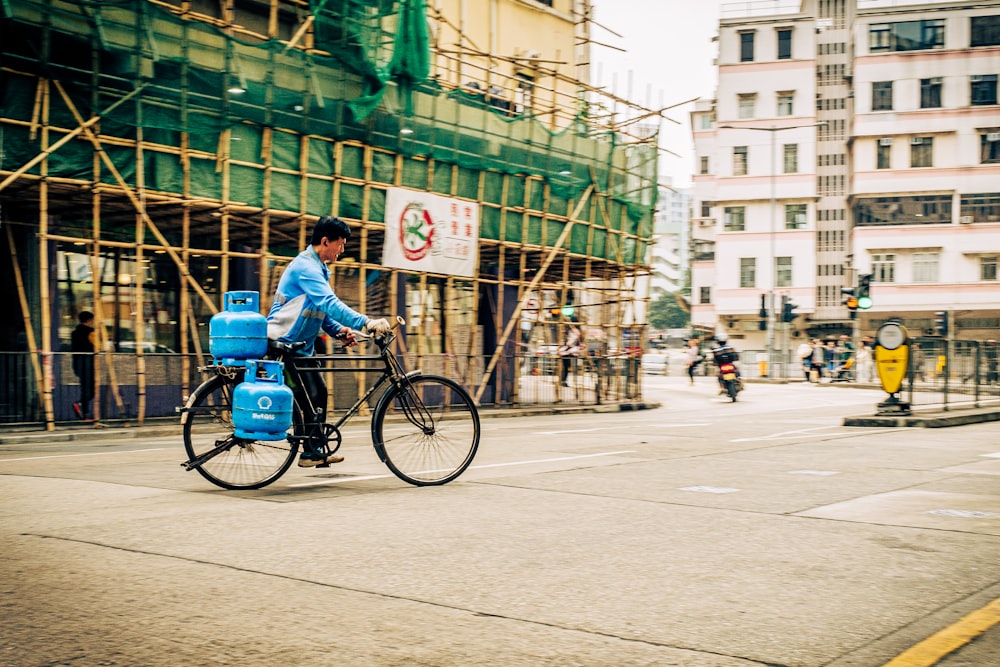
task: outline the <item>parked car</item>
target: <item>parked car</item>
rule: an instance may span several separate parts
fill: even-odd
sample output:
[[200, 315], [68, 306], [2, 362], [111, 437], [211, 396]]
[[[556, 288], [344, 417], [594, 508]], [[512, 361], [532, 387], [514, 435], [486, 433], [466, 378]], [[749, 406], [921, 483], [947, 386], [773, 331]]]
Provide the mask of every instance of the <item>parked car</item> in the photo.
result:
[[669, 355], [662, 353], [647, 353], [642, 355], [641, 362], [642, 371], [646, 374], [667, 375], [669, 367]]
[[[142, 348], [143, 353], [175, 353], [175, 351], [169, 347], [151, 342], [145, 341], [142, 344]], [[135, 341], [123, 341], [119, 343], [119, 350], [122, 352], [134, 352], [138, 349]]]

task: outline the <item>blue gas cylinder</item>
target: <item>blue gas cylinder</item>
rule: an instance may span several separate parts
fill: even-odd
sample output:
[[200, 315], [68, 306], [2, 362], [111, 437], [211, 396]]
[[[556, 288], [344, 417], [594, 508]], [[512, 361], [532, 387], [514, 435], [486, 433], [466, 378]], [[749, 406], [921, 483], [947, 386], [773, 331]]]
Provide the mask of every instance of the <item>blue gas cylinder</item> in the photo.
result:
[[283, 362], [263, 360], [249, 360], [245, 362], [247, 368], [244, 381], [236, 386], [233, 393], [233, 413], [232, 418], [235, 429], [235, 435], [240, 438], [272, 441], [285, 439], [287, 430], [292, 426], [293, 391], [283, 383]]
[[233, 291], [224, 294], [224, 310], [212, 316], [209, 325], [209, 349], [218, 364], [227, 365], [242, 365], [242, 360], [263, 358], [267, 353], [267, 320], [259, 311], [260, 301], [258, 291]]

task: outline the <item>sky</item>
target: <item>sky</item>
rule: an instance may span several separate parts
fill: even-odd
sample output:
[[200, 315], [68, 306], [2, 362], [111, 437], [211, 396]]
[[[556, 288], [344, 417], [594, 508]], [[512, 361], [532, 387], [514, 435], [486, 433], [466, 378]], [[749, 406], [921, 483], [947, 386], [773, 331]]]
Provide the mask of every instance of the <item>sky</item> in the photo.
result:
[[[717, 45], [711, 40], [718, 32], [719, 9], [723, 0], [592, 0], [594, 25], [591, 34], [591, 40], [625, 49], [625, 53], [593, 44], [591, 58], [591, 82], [625, 98], [651, 108], [675, 104], [696, 98], [714, 98], [716, 86], [716, 70], [712, 63], [717, 54]], [[664, 113], [681, 124], [665, 120], [661, 123], [660, 146], [679, 155], [662, 154], [660, 166], [661, 184], [670, 176], [675, 187], [689, 187], [694, 169], [694, 161], [689, 116], [694, 104], [685, 104]]]

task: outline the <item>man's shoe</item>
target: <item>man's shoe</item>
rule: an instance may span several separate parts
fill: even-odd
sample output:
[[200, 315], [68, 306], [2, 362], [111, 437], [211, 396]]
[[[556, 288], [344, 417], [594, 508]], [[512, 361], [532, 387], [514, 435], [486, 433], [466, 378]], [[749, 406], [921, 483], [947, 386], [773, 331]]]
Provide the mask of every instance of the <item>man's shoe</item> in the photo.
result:
[[84, 415], [83, 415], [80, 403], [74, 402], [72, 406], [73, 411], [78, 419], [84, 419]]
[[342, 462], [345, 457], [334, 454], [330, 454], [324, 455], [320, 453], [302, 453], [299, 458], [298, 466], [306, 468], [329, 465], [329, 464]]

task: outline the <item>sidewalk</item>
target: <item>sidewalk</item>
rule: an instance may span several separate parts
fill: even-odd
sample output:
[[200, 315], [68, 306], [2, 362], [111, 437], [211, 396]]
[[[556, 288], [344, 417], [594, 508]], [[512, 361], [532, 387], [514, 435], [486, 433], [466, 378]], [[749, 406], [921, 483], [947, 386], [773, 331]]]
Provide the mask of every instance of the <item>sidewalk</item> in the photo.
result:
[[[1000, 397], [980, 398], [980, 404], [989, 403], [993, 405], [982, 405], [978, 407], [967, 404], [950, 404], [946, 409], [939, 405], [922, 405], [912, 406], [910, 415], [878, 415], [870, 414], [844, 417], [843, 426], [874, 427], [915, 427], [938, 428], [996, 421], [1000, 421]], [[830, 387], [880, 389], [880, 383], [835, 382], [820, 382], [816, 387]], [[804, 383], [804, 379], [794, 378], [785, 379], [777, 378], [747, 378], [746, 383], [790, 384]]]
[[[140, 439], [163, 437], [182, 437], [182, 428], [177, 417], [147, 419], [143, 426], [129, 425], [135, 421], [86, 424], [72, 422], [62, 423], [52, 432], [36, 429], [0, 430], [0, 445], [28, 444], [46, 442], [59, 442]], [[571, 414], [603, 412], [619, 412], [654, 409], [662, 405], [657, 401], [635, 401], [597, 405], [572, 405], [558, 404], [505, 408], [481, 408], [479, 412], [480, 418], [509, 418], [525, 416]], [[366, 418], [359, 416], [347, 423], [353, 425], [367, 422]]]

